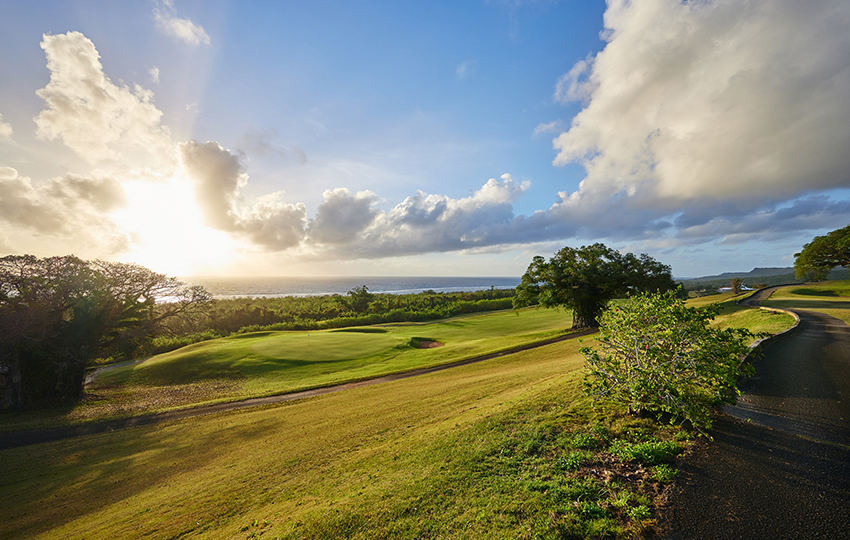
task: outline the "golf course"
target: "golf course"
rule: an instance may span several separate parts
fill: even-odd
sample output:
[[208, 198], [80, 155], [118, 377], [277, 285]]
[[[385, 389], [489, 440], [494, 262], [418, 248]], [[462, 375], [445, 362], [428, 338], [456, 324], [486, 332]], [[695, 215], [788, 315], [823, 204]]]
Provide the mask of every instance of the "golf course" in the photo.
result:
[[[674, 472], [673, 458], [687, 451], [691, 432], [595, 402], [581, 392], [585, 361], [578, 348], [594, 343], [589, 335], [416, 377], [291, 402], [207, 415], [1, 451], [6, 471], [0, 481], [1, 537], [12, 538], [563, 538], [602, 535], [623, 537], [648, 532]], [[34, 413], [4, 418], [3, 431], [47, 425], [71, 424], [316, 388], [450, 363], [551, 339], [570, 326], [569, 315], [559, 310], [528, 309], [449, 319], [432, 323], [388, 325], [313, 332], [247, 333], [201, 343], [99, 374], [87, 392], [92, 397], [49, 418]], [[724, 303], [716, 323], [775, 333], [793, 323], [791, 317], [737, 306], [728, 294], [710, 298]]]

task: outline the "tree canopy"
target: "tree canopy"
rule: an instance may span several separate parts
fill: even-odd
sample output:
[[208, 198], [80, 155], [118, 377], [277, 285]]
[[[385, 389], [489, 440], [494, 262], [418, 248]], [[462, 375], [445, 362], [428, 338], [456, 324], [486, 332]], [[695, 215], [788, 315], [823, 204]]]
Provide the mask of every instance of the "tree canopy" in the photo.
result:
[[823, 236], [817, 236], [811, 242], [804, 245], [803, 250], [795, 255], [795, 273], [797, 278], [812, 281], [825, 279], [831, 270], [839, 266], [850, 267], [850, 225], [833, 231]]
[[209, 300], [209, 295], [202, 287], [190, 287], [175, 279], [152, 271], [139, 265], [101, 261], [85, 261], [73, 256], [41, 258], [30, 255], [0, 257], [0, 361], [0, 408], [20, 408], [40, 401], [78, 398], [82, 393], [86, 368], [94, 359], [105, 356], [128, 357], [156, 334], [169, 333], [169, 324]]
[[545, 307], [565, 307], [573, 310], [573, 328], [597, 327], [599, 315], [611, 299], [624, 296], [631, 292], [661, 292], [675, 289], [670, 267], [645, 254], [639, 256], [629, 253], [624, 255], [600, 243], [578, 248], [566, 247], [557, 252], [548, 262], [541, 256], [535, 256], [518, 286], [514, 304], [515, 308], [526, 306], [536, 302]]

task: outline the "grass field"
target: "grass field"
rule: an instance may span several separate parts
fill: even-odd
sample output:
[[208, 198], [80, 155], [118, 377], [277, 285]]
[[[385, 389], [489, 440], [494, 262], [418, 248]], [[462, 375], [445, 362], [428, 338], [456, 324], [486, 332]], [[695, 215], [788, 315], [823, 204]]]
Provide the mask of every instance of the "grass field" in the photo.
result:
[[[305, 332], [259, 332], [202, 342], [151, 358], [141, 363], [106, 371], [88, 388], [86, 398], [76, 405], [61, 409], [0, 416], [0, 431], [18, 430], [136, 415], [204, 404], [300, 391], [448, 363], [544, 340], [559, 335], [572, 324], [569, 311], [531, 308], [518, 311], [503, 311], [425, 323], [411, 323]], [[417, 343], [424, 339], [436, 341], [444, 345], [436, 348], [416, 348]]]
[[[649, 437], [655, 428], [642, 419], [613, 420], [608, 410], [595, 411], [577, 389], [582, 365], [577, 342], [563, 342], [534, 350], [438, 373], [258, 410], [213, 416], [1, 452], [5, 473], [0, 481], [0, 538], [252, 538], [262, 532], [264, 538], [529, 538], [621, 530], [616, 515], [634, 513], [634, 528], [647, 520], [653, 483], [631, 487], [626, 479], [575, 479], [565, 466], [575, 447], [590, 448], [587, 436], [577, 445], [575, 434], [597, 434], [599, 445], [610, 433], [638, 441]], [[597, 420], [610, 428], [592, 431]]]
[[[0, 480], [0, 538], [207, 538], [211, 539], [380, 538], [577, 538], [599, 536], [633, 537], [651, 529], [656, 500], [676, 471], [668, 467], [672, 457], [687, 447], [685, 431], [595, 405], [579, 391], [584, 366], [578, 347], [595, 343], [590, 336], [427, 375], [274, 406], [213, 415], [1, 451], [4, 473]], [[143, 376], [174, 390], [205, 369], [210, 374], [207, 382], [227, 379], [228, 370], [240, 370], [240, 389], [254, 378], [268, 380], [257, 387], [292, 383], [269, 366], [317, 352], [310, 366], [284, 365], [321, 378], [329, 368], [361, 374], [375, 356], [387, 365], [423, 353], [436, 363], [553, 335], [566, 326], [563, 312], [533, 310], [520, 314], [494, 314], [425, 325], [409, 325], [354, 332], [328, 332], [310, 344], [306, 334], [245, 335], [209, 344], [209, 356], [198, 356], [199, 345], [155, 359], [144, 368], [115, 373], [112, 383]], [[413, 349], [409, 341], [425, 337], [446, 343], [437, 349]], [[728, 307], [726, 324], [746, 312]], [[766, 312], [745, 320], [763, 325]]]
[[697, 307], [711, 303], [706, 301], [707, 298], [714, 298], [719, 307], [719, 314], [713, 322], [721, 328], [746, 328], [755, 334], [759, 333], [776, 334], [788, 328], [794, 324], [795, 320], [791, 315], [766, 310], [754, 309], [740, 306], [735, 303], [742, 295], [735, 296], [730, 293], [723, 293], [719, 295], [690, 300], [687, 304]]
[[795, 308], [820, 312], [830, 315], [850, 324], [850, 281], [832, 281], [820, 283], [786, 287], [778, 290], [767, 300], [761, 303], [766, 306], [782, 308]]

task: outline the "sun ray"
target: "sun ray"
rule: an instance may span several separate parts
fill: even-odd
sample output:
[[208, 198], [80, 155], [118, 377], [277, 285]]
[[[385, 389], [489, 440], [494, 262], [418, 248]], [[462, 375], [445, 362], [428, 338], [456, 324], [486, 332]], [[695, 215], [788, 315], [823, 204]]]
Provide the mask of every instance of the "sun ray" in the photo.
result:
[[115, 221], [131, 233], [132, 241], [131, 249], [124, 258], [138, 263], [160, 272], [182, 276], [195, 275], [201, 273], [216, 273], [215, 270], [231, 261], [240, 244], [225, 233], [211, 229], [203, 224], [202, 216], [195, 202], [191, 182], [184, 177], [177, 176], [160, 183], [133, 180], [123, 183], [129, 205], [114, 214]]

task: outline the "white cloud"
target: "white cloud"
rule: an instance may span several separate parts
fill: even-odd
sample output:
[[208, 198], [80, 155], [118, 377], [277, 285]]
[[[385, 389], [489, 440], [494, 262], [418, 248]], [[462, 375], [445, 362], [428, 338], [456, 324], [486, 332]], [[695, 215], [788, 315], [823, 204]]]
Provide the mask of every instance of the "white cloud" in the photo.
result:
[[371, 191], [364, 191], [353, 194], [346, 188], [338, 188], [334, 190], [327, 190], [323, 193], [324, 201], [318, 208], [316, 217], [310, 222], [308, 231], [311, 241], [321, 244], [340, 244], [352, 241], [367, 227], [373, 222], [379, 212], [371, 206], [376, 202], [376, 197]]
[[278, 201], [273, 197], [265, 197], [247, 211], [239, 208], [239, 190], [247, 184], [248, 177], [238, 158], [215, 142], [201, 144], [195, 141], [189, 141], [178, 145], [184, 172], [194, 181], [196, 202], [200, 208], [205, 224], [210, 227], [242, 237], [264, 249], [279, 251], [297, 246], [303, 240], [306, 217], [306, 207], [302, 204], [288, 204]]
[[[362, 220], [349, 225], [358, 233], [338, 238], [348, 242], [334, 248], [326, 246], [310, 246], [318, 249], [320, 256], [347, 258], [376, 258], [423, 253], [452, 251], [514, 242], [521, 233], [525, 218], [513, 216], [512, 204], [531, 186], [529, 182], [517, 182], [506, 173], [500, 180], [492, 179], [469, 197], [456, 199], [440, 195], [430, 195], [420, 191], [416, 195], [408, 197], [389, 211], [376, 211], [369, 206], [374, 199], [372, 194], [367, 192], [352, 196], [346, 189], [326, 193], [326, 206], [331, 202], [335, 215], [349, 216], [362, 215]], [[338, 224], [333, 231], [342, 231]]]
[[547, 123], [542, 123], [535, 127], [531, 136], [535, 137], [542, 134], [557, 133], [563, 129], [563, 121], [558, 120]]
[[456, 76], [461, 79], [472, 73], [474, 73], [477, 61], [464, 61], [456, 67]]
[[622, 208], [668, 212], [689, 205], [784, 198], [792, 198], [806, 192], [849, 186], [850, 162], [850, 52], [850, 4], [843, 0], [824, 0], [802, 3], [791, 0], [680, 2], [676, 0], [649, 0], [641, 2], [611, 1], [605, 15], [608, 45], [590, 61], [580, 62], [557, 83], [556, 98], [588, 100], [584, 109], [575, 117], [569, 130], [555, 139], [556, 166], [576, 161], [586, 168], [587, 176], [576, 193], [569, 194], [564, 203], [571, 213], [587, 207], [603, 208], [617, 197]]
[[556, 102], [567, 103], [573, 101], [585, 101], [590, 98], [596, 86], [596, 82], [582, 77], [587, 77], [592, 71], [594, 59], [591, 55], [584, 60], [577, 62], [568, 73], [558, 79], [553, 97]]
[[[520, 245], [577, 238], [651, 242], [670, 247], [700, 244], [720, 237], [725, 244], [778, 237], [791, 231], [833, 228], [846, 224], [850, 203], [832, 200], [827, 189], [850, 186], [850, 131], [850, 37], [839, 31], [842, 21], [850, 20], [850, 6], [822, 0], [812, 10], [781, 0], [761, 3], [705, 2], [683, 4], [674, 0], [648, 0], [639, 4], [611, 0], [606, 16], [609, 44], [598, 54], [579, 63], [556, 83], [555, 100], [580, 99], [586, 104], [565, 133], [554, 139], [558, 165], [573, 161], [584, 164], [588, 175], [577, 190], [559, 192], [553, 206], [526, 216], [514, 214], [514, 205], [531, 187], [505, 173], [462, 199], [419, 191], [390, 208], [372, 191], [353, 192], [343, 187], [326, 190], [313, 218], [308, 220], [305, 204], [285, 202], [281, 191], [245, 204], [243, 192], [249, 179], [241, 158], [215, 142], [173, 142], [150, 91], [114, 84], [104, 73], [94, 44], [78, 32], [43, 37], [51, 80], [38, 94], [47, 104], [36, 120], [39, 137], [60, 141], [109, 173], [68, 174], [37, 185], [10, 167], [0, 168], [0, 218], [5, 226], [1, 243], [12, 245], [12, 229], [91, 245], [101, 241], [117, 251], [127, 246], [128, 236], [109, 217], [127, 201], [119, 181], [130, 179], [167, 179], [175, 175], [174, 158], [192, 181], [195, 202], [207, 227], [224, 232], [263, 252], [289, 252], [322, 260], [364, 259], [456, 251], [477, 252], [506, 251]], [[276, 130], [249, 131], [238, 143], [257, 155], [290, 153], [275, 143]], [[538, 124], [533, 135], [564, 129], [560, 121]], [[11, 136], [11, 127], [0, 119], [0, 138]]]
[[12, 126], [8, 123], [4, 122], [2, 114], [0, 114], [0, 141], [4, 140], [11, 141], [13, 131]]
[[108, 177], [86, 177], [72, 174], [52, 179], [40, 187], [34, 186], [30, 178], [21, 176], [16, 169], [9, 167], [0, 167], [0, 220], [6, 230], [23, 229], [38, 235], [62, 238], [74, 245], [99, 244], [103, 251], [111, 253], [125, 250], [130, 239], [111, 219], [110, 213], [126, 205], [126, 197], [119, 183]]
[[152, 67], [149, 71], [150, 78], [152, 83], [159, 84], [160, 80], [159, 78], [160, 74], [160, 69], [156, 67]]
[[180, 40], [189, 45], [196, 46], [201, 44], [210, 45], [210, 38], [202, 26], [197, 25], [188, 19], [180, 18], [176, 16], [176, 10], [171, 0], [163, 0], [160, 5], [154, 8], [154, 19], [159, 29], [164, 33]]
[[59, 139], [78, 154], [92, 163], [120, 161], [147, 165], [168, 164], [173, 157], [173, 148], [168, 128], [160, 125], [162, 114], [153, 103], [153, 93], [137, 85], [132, 90], [126, 86], [115, 85], [103, 72], [98, 53], [93, 43], [78, 31], [59, 35], [45, 35], [41, 45], [46, 54], [50, 80], [46, 87], [35, 92], [46, 102], [47, 107], [35, 119], [38, 137], [51, 140]]

